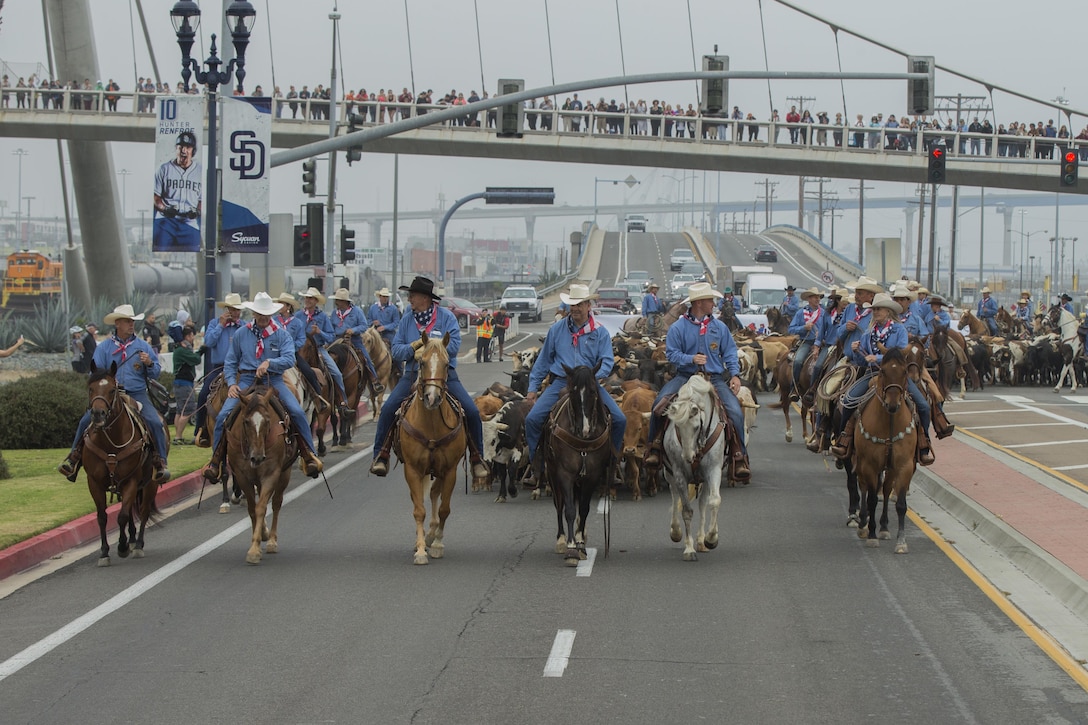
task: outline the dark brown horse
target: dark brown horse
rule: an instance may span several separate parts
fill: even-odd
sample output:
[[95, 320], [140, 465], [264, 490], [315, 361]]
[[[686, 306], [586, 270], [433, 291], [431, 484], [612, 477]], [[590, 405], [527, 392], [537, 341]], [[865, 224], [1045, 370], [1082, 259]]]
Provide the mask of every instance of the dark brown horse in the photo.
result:
[[[873, 395], [857, 412], [854, 423], [856, 427], [852, 462], [861, 494], [860, 519], [858, 526], [858, 538], [867, 538], [866, 545], [873, 548], [879, 545], [879, 539], [889, 539], [888, 522], [888, 502], [895, 494], [898, 525], [895, 553], [908, 553], [905, 535], [905, 522], [909, 485], [915, 470], [918, 432], [912, 406], [908, 405], [908, 370], [901, 352], [893, 348], [885, 353], [879, 371], [870, 384]], [[875, 517], [878, 496], [883, 496], [884, 503], [878, 540]]]
[[[83, 465], [87, 475], [88, 488], [96, 506], [101, 542], [98, 566], [110, 566], [107, 536], [107, 493], [120, 497], [121, 504], [117, 519], [119, 534], [117, 554], [122, 558], [143, 556], [145, 528], [148, 520], [158, 512], [155, 503], [158, 485], [152, 482], [154, 441], [138, 412], [128, 403], [118, 388], [115, 377], [117, 368], [114, 362], [108, 371], [93, 370], [87, 384], [91, 420], [84, 439]], [[138, 531], [135, 524], [136, 515], [140, 522]]]
[[[319, 395], [327, 401], [334, 402], [338, 396], [335, 383], [326, 369], [322, 357], [318, 351], [318, 346], [312, 334], [307, 334], [307, 340], [297, 353], [312, 369], [320, 385]], [[319, 456], [325, 456], [327, 452], [324, 438], [327, 425], [333, 410], [331, 406], [322, 412], [314, 411], [311, 421], [311, 426], [314, 430], [314, 442]]]
[[[345, 391], [348, 397], [345, 403], [345, 409], [336, 413], [336, 419], [333, 429], [332, 445], [337, 446], [345, 446], [351, 443], [356, 421], [358, 406], [363, 394], [369, 383], [369, 373], [358, 352], [354, 350], [350, 339], [342, 337], [329, 344], [327, 349], [343, 376]], [[376, 401], [372, 398], [370, 407], [375, 407]]]
[[[292, 464], [298, 456], [298, 449], [288, 415], [283, 407], [272, 404], [276, 394], [273, 388], [257, 386], [240, 394], [238, 406], [239, 413], [228, 430], [223, 431], [227, 438], [227, 458], [235, 480], [245, 496], [252, 527], [251, 543], [246, 556], [246, 563], [255, 565], [260, 562], [262, 555], [260, 544], [266, 542], [265, 552], [269, 554], [278, 553], [278, 518], [284, 494], [290, 479]], [[266, 526], [266, 514], [270, 501], [273, 513], [271, 527]]]

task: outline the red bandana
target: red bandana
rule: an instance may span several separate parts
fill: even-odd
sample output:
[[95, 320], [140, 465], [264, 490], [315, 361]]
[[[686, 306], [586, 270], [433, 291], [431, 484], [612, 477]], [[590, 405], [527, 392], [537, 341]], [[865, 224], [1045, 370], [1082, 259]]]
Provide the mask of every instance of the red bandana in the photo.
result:
[[594, 317], [591, 313], [587, 321], [583, 327], [577, 331], [572, 333], [572, 345], [577, 348], [578, 345], [578, 338], [593, 331], [597, 328]]
[[312, 310], [305, 310], [308, 322], [313, 322], [314, 318], [318, 311], [316, 308]]
[[803, 309], [803, 321], [805, 324], [814, 323], [818, 320], [822, 311], [818, 306], [815, 310], [808, 308]]
[[699, 335], [701, 336], [706, 335], [707, 330], [713, 318], [708, 315], [701, 320], [697, 320], [688, 313], [684, 316], [693, 324], [699, 325]]
[[344, 320], [351, 308], [350, 307], [344, 310], [337, 309], [335, 312], [338, 318], [339, 322], [337, 326], [342, 326]]
[[127, 358], [127, 348], [138, 339], [134, 336], [124, 343], [123, 344], [115, 334], [112, 338], [117, 346], [117, 350], [114, 351], [114, 354], [121, 353], [121, 363], [123, 364]]
[[246, 326], [254, 330], [254, 334], [258, 337], [256, 348], [256, 358], [259, 360], [262, 356], [264, 349], [263, 340], [279, 330], [279, 328], [274, 321], [270, 321], [268, 326], [261, 330], [254, 328], [252, 323]]

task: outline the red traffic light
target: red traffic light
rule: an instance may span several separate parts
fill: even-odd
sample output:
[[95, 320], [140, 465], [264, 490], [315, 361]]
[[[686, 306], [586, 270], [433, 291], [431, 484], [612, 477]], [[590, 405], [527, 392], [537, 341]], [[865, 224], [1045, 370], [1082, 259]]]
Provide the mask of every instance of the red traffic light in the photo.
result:
[[1065, 154], [1064, 159], [1066, 163], [1071, 163], [1076, 161], [1076, 153], [1072, 151], [1067, 151]]
[[932, 148], [930, 153], [933, 158], [939, 158], [943, 157], [944, 153], [943, 149], [939, 147]]

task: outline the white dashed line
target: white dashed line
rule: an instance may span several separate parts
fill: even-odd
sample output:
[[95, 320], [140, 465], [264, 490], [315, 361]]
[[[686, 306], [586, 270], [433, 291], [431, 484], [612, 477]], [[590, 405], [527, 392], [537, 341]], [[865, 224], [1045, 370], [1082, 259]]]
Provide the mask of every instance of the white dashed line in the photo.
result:
[[587, 559], [579, 562], [576, 568], [576, 577], [587, 577], [591, 576], [594, 563], [597, 552], [597, 548], [587, 547], [586, 551]]
[[562, 629], [557, 632], [552, 648], [543, 672], [543, 677], [562, 677], [569, 662], [569, 658], [576, 634], [576, 630], [568, 630]]

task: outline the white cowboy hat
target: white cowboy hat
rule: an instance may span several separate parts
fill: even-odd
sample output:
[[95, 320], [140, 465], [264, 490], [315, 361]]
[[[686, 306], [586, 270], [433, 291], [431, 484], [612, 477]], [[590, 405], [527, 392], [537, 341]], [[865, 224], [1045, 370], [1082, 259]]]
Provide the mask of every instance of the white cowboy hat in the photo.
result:
[[299, 293], [300, 297], [309, 297], [317, 299], [319, 305], [325, 303], [326, 299], [323, 293], [318, 290], [314, 287], [310, 287], [306, 290]]
[[800, 292], [798, 296], [803, 300], [807, 300], [810, 296], [816, 296], [821, 299], [824, 297], [824, 294], [819, 291], [816, 287], [812, 287], [807, 289]]
[[380, 297], [382, 296], [387, 297], [391, 297], [391, 292], [387, 287], [383, 287], [374, 294]]
[[984, 286], [980, 291], [981, 294], [987, 294], [991, 293], [991, 289], [987, 286]]
[[228, 293], [222, 302], [217, 303], [217, 306], [223, 308], [231, 308], [239, 310], [244, 309], [244, 308], [240, 294], [236, 293]]
[[282, 292], [274, 299], [277, 302], [288, 305], [295, 309], [299, 308], [299, 302], [294, 296], [287, 292]]
[[144, 319], [144, 314], [135, 315], [133, 306], [130, 304], [125, 304], [117, 307], [110, 313], [105, 316], [104, 320], [104, 324], [113, 324], [120, 319], [127, 319], [135, 321], [139, 321]]
[[581, 284], [572, 284], [568, 292], [560, 292], [560, 299], [565, 303], [572, 306], [588, 300], [592, 300], [596, 299], [600, 296], [596, 294], [591, 294], [588, 286]]
[[930, 292], [927, 288], [923, 286], [919, 286], [916, 291], [919, 295], [924, 294], [928, 295], [931, 293]]
[[876, 280], [866, 276], [862, 276], [855, 282], [854, 287], [855, 291], [869, 291], [875, 293], [881, 293], [885, 291]]
[[844, 287], [836, 287], [829, 290], [829, 296], [838, 296], [843, 299], [846, 299], [850, 297], [850, 293], [848, 289]]
[[271, 316], [279, 311], [282, 305], [265, 292], [258, 292], [252, 302], [246, 302], [241, 306], [259, 315]]
[[901, 306], [891, 298], [888, 294], [882, 292], [876, 294], [872, 303], [866, 303], [865, 308], [885, 308], [890, 310], [896, 314], [901, 314], [903, 310]]
[[81, 333], [83, 332], [83, 328], [79, 326], [72, 326], [69, 330], [70, 335], [71, 334]]
[[917, 291], [910, 290], [909, 288], [901, 285], [897, 285], [890, 291], [890, 296], [892, 299], [901, 298], [906, 298], [912, 301], [916, 300], [918, 295]]
[[703, 299], [709, 299], [722, 298], [725, 296], [713, 288], [711, 284], [706, 282], [700, 282], [690, 286], [688, 290], [688, 296], [684, 301], [685, 304], [689, 304], [695, 301]]
[[331, 298], [331, 299], [352, 302], [349, 290], [346, 288], [341, 287], [341, 288], [336, 289]]

